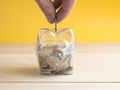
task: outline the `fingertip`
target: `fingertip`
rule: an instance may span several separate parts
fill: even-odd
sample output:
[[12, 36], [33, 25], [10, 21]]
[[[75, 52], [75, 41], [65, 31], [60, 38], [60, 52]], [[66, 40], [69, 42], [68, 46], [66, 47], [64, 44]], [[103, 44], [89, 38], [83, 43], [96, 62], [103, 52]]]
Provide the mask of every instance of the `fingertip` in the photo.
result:
[[50, 24], [53, 24], [54, 22], [54, 18], [50, 17], [51, 16], [46, 16], [47, 20]]
[[47, 23], [53, 24], [55, 22], [47, 20], [49, 22]]
[[57, 23], [59, 23], [63, 20], [62, 19], [57, 18]]
[[59, 23], [63, 21], [63, 19], [60, 20], [60, 19], [56, 22]]

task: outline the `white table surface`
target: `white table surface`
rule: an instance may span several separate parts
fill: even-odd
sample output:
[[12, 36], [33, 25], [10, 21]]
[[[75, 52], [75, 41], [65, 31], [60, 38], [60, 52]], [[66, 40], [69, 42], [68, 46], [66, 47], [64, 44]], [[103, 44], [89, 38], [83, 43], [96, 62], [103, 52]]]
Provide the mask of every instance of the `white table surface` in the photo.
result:
[[74, 60], [74, 74], [72, 75], [40, 75], [39, 70], [38, 62], [36, 57], [35, 48], [35, 44], [0, 44], [0, 90], [27, 90], [25, 89], [34, 90], [41, 90], [39, 89], [46, 90], [55, 89], [59, 90], [63, 89], [74, 90], [81, 90], [79, 89], [86, 90], [99, 90], [103, 89], [116, 90], [120, 90], [120, 43], [79, 43], [81, 44], [77, 44], [77, 51], [76, 60]]

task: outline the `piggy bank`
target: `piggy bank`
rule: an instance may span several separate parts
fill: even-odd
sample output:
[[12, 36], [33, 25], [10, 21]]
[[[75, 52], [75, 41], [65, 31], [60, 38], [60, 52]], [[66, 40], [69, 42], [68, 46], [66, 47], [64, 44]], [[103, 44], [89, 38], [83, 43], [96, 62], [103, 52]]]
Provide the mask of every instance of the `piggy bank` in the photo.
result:
[[54, 74], [63, 74], [68, 75], [73, 74], [73, 62], [75, 57], [76, 49], [75, 43], [74, 34], [73, 30], [71, 28], [67, 28], [65, 29], [59, 30], [56, 32], [52, 30], [45, 28], [43, 28], [39, 30], [37, 37], [37, 55], [39, 63], [40, 71], [41, 74], [48, 74], [46, 75]]

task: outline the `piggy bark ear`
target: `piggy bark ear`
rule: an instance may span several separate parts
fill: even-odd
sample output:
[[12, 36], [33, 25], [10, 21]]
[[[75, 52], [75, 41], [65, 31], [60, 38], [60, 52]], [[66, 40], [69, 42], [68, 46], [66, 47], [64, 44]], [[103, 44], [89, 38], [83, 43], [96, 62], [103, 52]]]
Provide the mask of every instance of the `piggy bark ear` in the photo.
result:
[[50, 40], [48, 39], [55, 37], [55, 35], [54, 31], [51, 30], [46, 28], [43, 28], [38, 31], [37, 40], [37, 44], [41, 45], [42, 44], [43, 46], [44, 42], [49, 42]]
[[[43, 28], [39, 30], [37, 36], [37, 45], [41, 45], [40, 44], [40, 40], [42, 36], [46, 33], [50, 31], [50, 30], [46, 28]], [[38, 47], [40, 46], [36, 46]]]
[[[62, 34], [64, 39], [66, 38], [67, 41], [73, 46], [75, 46], [75, 40], [74, 33], [73, 29], [69, 28], [66, 28], [60, 31]], [[64, 32], [66, 34], [63, 35]]]

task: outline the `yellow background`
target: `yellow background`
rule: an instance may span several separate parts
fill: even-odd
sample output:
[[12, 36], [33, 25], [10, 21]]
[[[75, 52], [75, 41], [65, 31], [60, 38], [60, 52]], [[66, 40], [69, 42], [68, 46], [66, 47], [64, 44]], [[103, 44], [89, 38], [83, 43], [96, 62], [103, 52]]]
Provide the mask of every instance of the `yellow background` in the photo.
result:
[[[74, 29], [76, 37], [77, 42], [120, 42], [120, 0], [77, 0], [75, 7], [69, 16], [69, 17], [59, 24], [59, 28], [63, 28], [70, 27]], [[36, 35], [39, 29], [43, 27], [52, 28], [55, 26], [50, 24], [46, 21], [46, 20], [43, 14], [37, 5], [34, 0], [0, 0], [0, 43], [6, 43], [25, 42], [36, 42]]]

